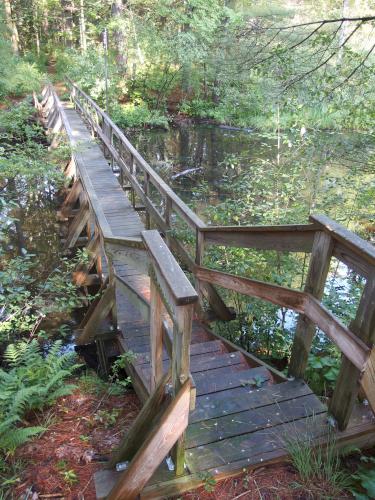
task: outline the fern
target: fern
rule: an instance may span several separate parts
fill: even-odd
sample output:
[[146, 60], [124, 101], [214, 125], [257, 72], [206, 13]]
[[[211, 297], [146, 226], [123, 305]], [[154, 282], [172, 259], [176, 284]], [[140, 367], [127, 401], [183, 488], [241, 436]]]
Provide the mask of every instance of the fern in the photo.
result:
[[7, 453], [12, 453], [21, 444], [43, 431], [44, 427], [20, 427], [20, 423], [29, 410], [40, 409], [54, 402], [57, 398], [70, 394], [76, 387], [72, 384], [64, 383], [80, 365], [75, 364], [75, 353], [69, 353], [61, 354], [62, 345], [60, 341], [55, 342], [50, 349], [48, 355], [44, 358], [37, 341], [33, 340], [29, 342], [21, 342], [8, 346], [3, 358], [9, 367], [8, 372], [0, 368], [0, 450]]

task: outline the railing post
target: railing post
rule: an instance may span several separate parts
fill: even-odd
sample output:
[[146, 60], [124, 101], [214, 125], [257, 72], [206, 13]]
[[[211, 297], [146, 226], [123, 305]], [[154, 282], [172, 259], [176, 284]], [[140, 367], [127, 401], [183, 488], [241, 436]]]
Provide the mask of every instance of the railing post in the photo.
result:
[[[144, 185], [144, 191], [147, 198], [148, 200], [150, 197], [150, 176], [148, 172], [145, 172]], [[148, 211], [147, 210], [145, 214], [146, 222], [146, 229], [150, 229], [150, 215]]]
[[[174, 323], [173, 332], [172, 363], [172, 382], [175, 398], [182, 386], [190, 376], [190, 347], [193, 315], [194, 309], [194, 304], [189, 304], [184, 306], [178, 306], [176, 309], [176, 323]], [[175, 465], [175, 469], [176, 475], [181, 475], [184, 473], [185, 461], [185, 433], [178, 440], [175, 445], [172, 453]]]
[[[359, 370], [345, 357], [343, 357], [333, 396], [330, 402], [329, 410], [336, 420], [340, 430], [344, 430], [347, 426], [351, 414], [358, 394], [361, 374]], [[366, 284], [362, 294], [355, 319], [350, 324], [349, 329], [354, 333], [371, 348], [375, 343], [375, 270], [367, 278]], [[373, 389], [375, 393], [375, 385]]]
[[151, 276], [150, 283], [150, 296], [151, 300], [150, 305], [150, 332], [151, 354], [151, 393], [154, 391], [163, 375], [163, 341], [162, 318], [163, 305], [161, 297], [153, 276]]
[[[202, 266], [203, 264], [204, 255], [205, 235], [198, 227], [196, 230], [196, 253], [195, 262], [197, 266]], [[198, 303], [201, 311], [203, 312], [204, 303], [203, 302], [203, 295], [199, 279], [195, 276], [195, 288], [197, 292], [198, 296]]]
[[[323, 297], [324, 288], [329, 269], [333, 248], [333, 241], [330, 235], [322, 231], [316, 231], [310, 261], [309, 269], [304, 291], [310, 293], [319, 300]], [[307, 364], [316, 327], [306, 316], [301, 314], [298, 319], [292, 350], [289, 368], [289, 375], [299, 378], [303, 377]]]
[[[133, 154], [131, 154], [130, 157], [130, 173], [131, 177], [135, 177], [136, 171], [136, 167]], [[135, 191], [133, 187], [131, 190], [131, 202], [134, 209], [135, 207]], [[131, 185], [131, 182], [130, 183]]]

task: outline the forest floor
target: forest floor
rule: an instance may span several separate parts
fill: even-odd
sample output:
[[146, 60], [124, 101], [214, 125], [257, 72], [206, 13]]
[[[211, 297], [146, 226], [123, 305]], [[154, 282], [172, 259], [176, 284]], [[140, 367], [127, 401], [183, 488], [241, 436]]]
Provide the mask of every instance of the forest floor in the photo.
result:
[[[39, 414], [34, 415], [31, 423], [48, 427], [47, 431], [40, 437], [19, 448], [14, 459], [19, 469], [18, 478], [13, 490], [13, 498], [34, 500], [48, 498], [75, 500], [96, 500], [93, 476], [96, 471], [102, 468], [111, 451], [119, 442], [124, 432], [128, 430], [140, 410], [140, 402], [132, 389], [121, 395], [110, 395], [106, 384], [93, 375], [76, 379], [77, 388], [73, 394], [59, 399], [55, 406]], [[222, 481], [216, 484], [208, 481], [205, 487], [185, 494], [178, 499], [191, 500], [238, 500], [269, 500], [273, 499], [286, 500], [292, 499], [351, 498], [350, 494], [344, 492], [332, 494], [331, 486], [318, 481], [303, 485], [296, 471], [291, 464], [286, 463], [261, 468], [251, 471], [246, 471], [239, 477]]]
[[34, 416], [35, 424], [48, 426], [48, 430], [40, 437], [26, 444], [17, 450], [15, 460], [22, 465], [18, 483], [14, 489], [14, 498], [29, 498], [33, 500], [40, 498], [62, 498], [72, 500], [92, 500], [96, 498], [93, 478], [93, 474], [103, 466], [111, 451], [119, 442], [124, 432], [128, 430], [140, 410], [140, 402], [132, 389], [119, 396], [111, 395], [100, 387], [100, 378], [98, 391], [95, 390], [95, 378], [84, 378], [75, 381], [78, 387], [73, 394], [59, 399], [55, 405], [41, 414]]

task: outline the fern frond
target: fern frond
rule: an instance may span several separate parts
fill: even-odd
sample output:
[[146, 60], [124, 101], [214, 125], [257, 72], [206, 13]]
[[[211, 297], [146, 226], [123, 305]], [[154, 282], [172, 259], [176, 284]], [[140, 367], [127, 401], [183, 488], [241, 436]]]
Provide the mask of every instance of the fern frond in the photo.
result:
[[57, 399], [64, 396], [70, 395], [77, 387], [76, 385], [72, 384], [68, 384], [63, 387], [61, 387], [52, 392], [48, 397], [48, 402], [52, 403], [53, 402]]
[[8, 430], [8, 432], [0, 435], [0, 449], [6, 452], [13, 453], [17, 447], [24, 443], [31, 438], [45, 431], [45, 428], [40, 426], [31, 427], [19, 428], [13, 427]]

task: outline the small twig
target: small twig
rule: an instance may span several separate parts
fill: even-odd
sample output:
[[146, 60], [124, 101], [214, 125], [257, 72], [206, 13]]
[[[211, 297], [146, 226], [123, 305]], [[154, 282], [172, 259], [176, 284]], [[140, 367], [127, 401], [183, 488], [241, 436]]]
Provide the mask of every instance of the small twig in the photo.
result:
[[39, 495], [39, 498], [63, 498], [64, 496], [64, 494], [46, 494], [42, 495]]
[[90, 477], [90, 478], [83, 489], [84, 490], [82, 490], [79, 492], [82, 496], [83, 498], [83, 493], [85, 492], [89, 485], [92, 480], [93, 476]]

